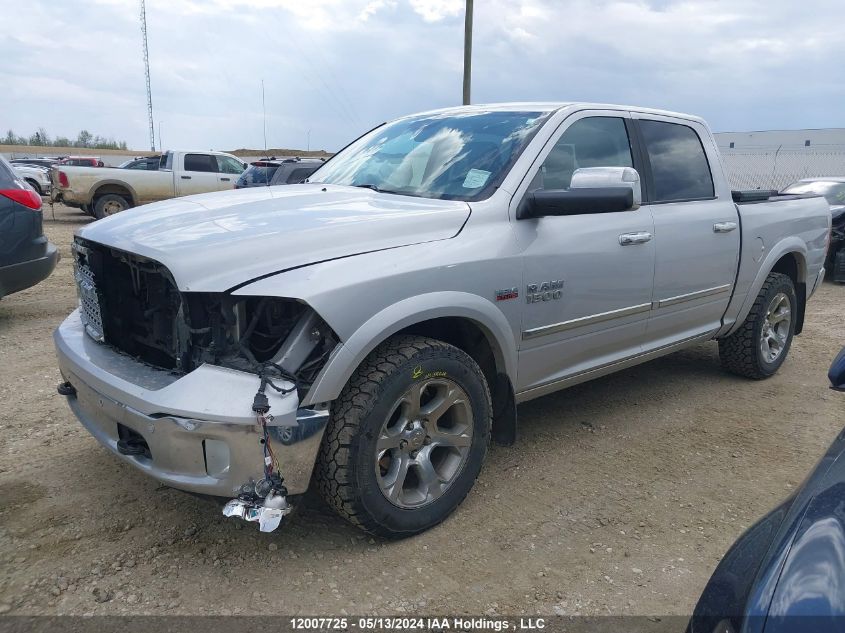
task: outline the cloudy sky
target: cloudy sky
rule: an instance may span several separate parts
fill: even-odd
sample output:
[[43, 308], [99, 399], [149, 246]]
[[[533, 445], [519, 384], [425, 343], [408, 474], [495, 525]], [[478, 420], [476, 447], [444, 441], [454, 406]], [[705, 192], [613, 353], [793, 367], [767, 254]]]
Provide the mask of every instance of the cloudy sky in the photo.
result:
[[[841, 34], [845, 5], [839, 0], [475, 0], [473, 103], [528, 100], [582, 100], [645, 105], [690, 112], [706, 117], [716, 131], [845, 126], [845, 39]], [[146, 0], [154, 113], [165, 147], [231, 149], [262, 146], [261, 80], [265, 81], [268, 145], [305, 148], [310, 130], [310, 147], [334, 150], [372, 126], [398, 115], [461, 102], [463, 0]], [[149, 146], [137, 0], [0, 0], [4, 27], [0, 31], [0, 129], [28, 135], [41, 126], [51, 135], [75, 136], [80, 129], [122, 140], [138, 150]]]

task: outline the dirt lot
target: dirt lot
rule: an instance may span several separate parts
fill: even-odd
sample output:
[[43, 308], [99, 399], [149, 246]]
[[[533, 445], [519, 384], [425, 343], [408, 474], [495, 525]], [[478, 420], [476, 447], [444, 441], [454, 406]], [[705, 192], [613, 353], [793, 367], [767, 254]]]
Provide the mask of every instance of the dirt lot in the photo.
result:
[[59, 380], [50, 335], [54, 327], [75, 307], [69, 253], [72, 232], [89, 220], [74, 210], [57, 207], [55, 222], [46, 206], [46, 231], [65, 257], [52, 277], [38, 286], [0, 301], [0, 613], [37, 614], [175, 613], [394, 614], [688, 614], [720, 556], [740, 532], [797, 486], [845, 422], [845, 396], [827, 390], [826, 368], [845, 339], [845, 288], [826, 282], [810, 305], [804, 336], [797, 338], [787, 363], [776, 377], [757, 384], [721, 372], [714, 344], [705, 345], [521, 406], [521, 438], [515, 448], [493, 448], [478, 484], [454, 517], [422, 536], [400, 542], [371, 540], [333, 515], [318, 499], [309, 498], [287, 527], [272, 535], [260, 534], [255, 525], [223, 517], [216, 505], [161, 486], [117, 461], [80, 427], [54, 389]]

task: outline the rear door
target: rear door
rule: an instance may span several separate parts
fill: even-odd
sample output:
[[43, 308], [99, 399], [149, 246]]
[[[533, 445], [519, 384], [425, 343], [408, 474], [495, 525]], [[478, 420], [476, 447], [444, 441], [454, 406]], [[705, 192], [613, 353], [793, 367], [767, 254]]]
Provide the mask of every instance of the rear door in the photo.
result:
[[[653, 224], [649, 209], [642, 207], [631, 211], [512, 220], [519, 242], [524, 245], [524, 285], [518, 292], [524, 309], [519, 356], [518, 391], [551, 389], [561, 380], [640, 353], [652, 299], [654, 263]], [[638, 167], [628, 128], [630, 122], [625, 112], [596, 110], [579, 112], [566, 119], [558, 132], [540, 154], [529, 175], [532, 180], [527, 189], [568, 189], [574, 170], [584, 167]], [[636, 233], [644, 238], [634, 243], [628, 243], [619, 237]], [[512, 218], [522, 196], [519, 191], [511, 207]]]
[[183, 157], [183, 169], [177, 173], [176, 178], [177, 195], [181, 196], [214, 191], [222, 189], [219, 177], [216, 156], [211, 154], [197, 153], [186, 153]]
[[647, 347], [652, 350], [718, 329], [730, 299], [736, 275], [740, 244], [738, 211], [732, 200], [718, 197], [715, 187], [711, 167], [720, 165], [717, 150], [706, 127], [698, 122], [656, 115], [634, 114], [644, 160], [646, 184], [644, 198], [653, 216], [656, 254], [654, 282], [654, 300], [647, 330]]

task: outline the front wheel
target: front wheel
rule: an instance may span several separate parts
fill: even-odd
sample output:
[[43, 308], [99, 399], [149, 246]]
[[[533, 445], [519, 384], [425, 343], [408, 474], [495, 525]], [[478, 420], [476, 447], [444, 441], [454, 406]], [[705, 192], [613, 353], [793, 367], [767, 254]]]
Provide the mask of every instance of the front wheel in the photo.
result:
[[794, 284], [789, 276], [779, 273], [770, 273], [763, 285], [747, 317], [738, 330], [726, 338], [719, 340], [719, 351], [722, 365], [730, 372], [753, 379], [763, 379], [775, 374], [785, 360], [789, 351], [794, 333], [797, 302]]
[[393, 538], [413, 535], [440, 523], [461, 503], [475, 482], [485, 457], [490, 435], [492, 413], [490, 392], [482, 372], [473, 359], [456, 347], [434, 339], [414, 336], [397, 336], [375, 349], [356, 371], [334, 405], [314, 475], [321, 495], [341, 516], [370, 533]]

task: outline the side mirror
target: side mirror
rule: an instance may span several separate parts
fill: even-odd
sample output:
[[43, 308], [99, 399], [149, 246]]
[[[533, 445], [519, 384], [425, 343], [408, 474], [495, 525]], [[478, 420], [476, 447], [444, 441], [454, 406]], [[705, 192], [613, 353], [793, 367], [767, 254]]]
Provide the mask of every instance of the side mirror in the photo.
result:
[[834, 360], [829, 370], [828, 377], [831, 383], [831, 388], [840, 391], [845, 391], [845, 348], [843, 348]]
[[642, 199], [640, 180], [636, 170], [628, 167], [594, 167], [578, 169], [573, 174], [569, 189], [561, 190], [536, 190], [527, 194], [517, 210], [517, 220], [547, 216], [574, 215], [617, 212], [639, 209]]

